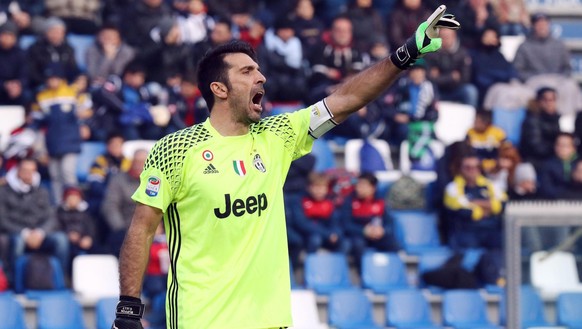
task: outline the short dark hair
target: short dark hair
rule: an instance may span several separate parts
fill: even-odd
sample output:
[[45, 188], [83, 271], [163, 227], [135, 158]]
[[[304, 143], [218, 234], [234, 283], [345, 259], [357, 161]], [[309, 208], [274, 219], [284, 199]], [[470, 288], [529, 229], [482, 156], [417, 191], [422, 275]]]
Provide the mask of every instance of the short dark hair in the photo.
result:
[[491, 124], [493, 119], [492, 112], [488, 110], [482, 109], [478, 109], [480, 110], [477, 110], [475, 115], [483, 121], [488, 125], [490, 125]]
[[109, 134], [108, 134], [106, 138], [106, 144], [109, 144], [113, 139], [120, 138], [124, 140], [125, 142], [125, 138], [123, 134], [119, 132], [113, 132]]
[[230, 89], [230, 82], [228, 79], [227, 71], [229, 67], [224, 60], [224, 57], [229, 54], [240, 53], [246, 54], [258, 63], [258, 59], [254, 50], [248, 43], [238, 40], [234, 40], [218, 46], [208, 51], [200, 61], [198, 65], [198, 86], [201, 93], [208, 106], [208, 109], [211, 111], [214, 105], [214, 95], [209, 85], [214, 82], [220, 82], [225, 84]]
[[536, 93], [536, 100], [541, 100], [547, 92], [551, 92], [557, 94], [557, 90], [555, 88], [549, 87], [545, 86], [547, 87], [542, 87], [537, 90]]
[[364, 172], [359, 175], [358, 179], [364, 180], [368, 181], [371, 185], [376, 186], [377, 186], [378, 182], [378, 180], [376, 176], [373, 173], [369, 172]]

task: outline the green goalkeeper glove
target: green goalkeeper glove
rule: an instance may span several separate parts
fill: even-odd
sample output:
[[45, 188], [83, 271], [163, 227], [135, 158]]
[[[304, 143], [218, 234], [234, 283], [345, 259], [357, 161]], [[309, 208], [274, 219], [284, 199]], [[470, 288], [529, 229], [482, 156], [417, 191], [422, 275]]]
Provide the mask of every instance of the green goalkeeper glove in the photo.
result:
[[454, 16], [450, 14], [445, 14], [446, 6], [441, 4], [427, 20], [419, 25], [414, 35], [407, 40], [404, 44], [389, 56], [394, 65], [403, 70], [408, 68], [419, 58], [430, 52], [434, 52], [440, 49], [443, 41], [438, 36], [438, 28], [446, 28], [455, 30], [460, 28], [460, 24], [456, 21]]

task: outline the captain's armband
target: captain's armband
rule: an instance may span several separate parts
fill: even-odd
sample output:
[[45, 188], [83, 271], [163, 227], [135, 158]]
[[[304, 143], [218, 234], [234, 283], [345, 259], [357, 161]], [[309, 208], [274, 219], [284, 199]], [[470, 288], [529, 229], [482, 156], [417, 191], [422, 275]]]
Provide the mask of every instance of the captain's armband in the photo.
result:
[[311, 112], [309, 130], [309, 134], [314, 138], [318, 138], [336, 126], [338, 125], [333, 119], [333, 115], [327, 106], [327, 105], [324, 99], [315, 104], [311, 108]]

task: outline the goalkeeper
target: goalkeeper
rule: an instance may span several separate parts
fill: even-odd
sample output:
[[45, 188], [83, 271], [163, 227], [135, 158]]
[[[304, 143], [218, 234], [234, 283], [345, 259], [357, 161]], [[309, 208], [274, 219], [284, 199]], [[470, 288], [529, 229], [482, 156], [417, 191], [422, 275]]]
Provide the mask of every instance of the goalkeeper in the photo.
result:
[[167, 235], [170, 258], [166, 304], [167, 328], [174, 329], [260, 329], [284, 328], [292, 326], [290, 298], [290, 280], [282, 187], [291, 162], [311, 151], [313, 141], [374, 99], [419, 58], [440, 48], [439, 28], [458, 28], [459, 24], [440, 6], [417, 30], [414, 36], [387, 58], [348, 79], [324, 100], [296, 112], [261, 118], [265, 78], [260, 71], [254, 51], [248, 44], [236, 41], [219, 46], [206, 54], [199, 64], [198, 77], [199, 87], [210, 110], [210, 118], [205, 122], [168, 135], [156, 143], [149, 155], [142, 174], [140, 186], [133, 195], [137, 205], [120, 254], [120, 299], [112, 329], [140, 329], [144, 308], [139, 298], [151, 243], [162, 217]]

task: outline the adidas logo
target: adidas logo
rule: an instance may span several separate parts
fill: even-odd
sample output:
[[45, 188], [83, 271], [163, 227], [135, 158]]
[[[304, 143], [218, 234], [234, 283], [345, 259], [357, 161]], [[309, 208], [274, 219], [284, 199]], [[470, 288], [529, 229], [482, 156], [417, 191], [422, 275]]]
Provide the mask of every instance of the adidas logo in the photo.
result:
[[216, 167], [212, 164], [209, 164], [203, 172], [203, 174], [216, 174], [220, 172], [215, 168]]

